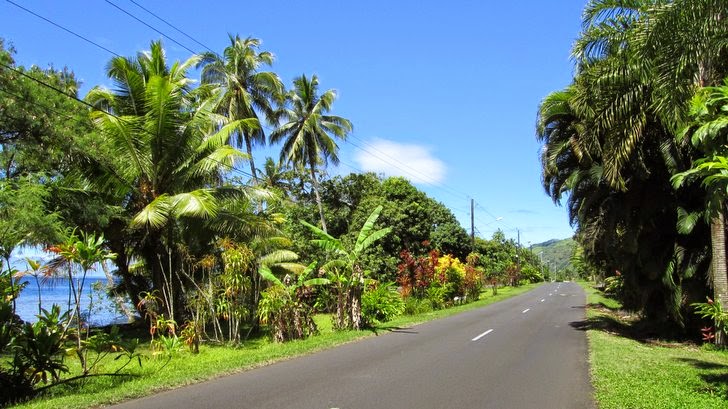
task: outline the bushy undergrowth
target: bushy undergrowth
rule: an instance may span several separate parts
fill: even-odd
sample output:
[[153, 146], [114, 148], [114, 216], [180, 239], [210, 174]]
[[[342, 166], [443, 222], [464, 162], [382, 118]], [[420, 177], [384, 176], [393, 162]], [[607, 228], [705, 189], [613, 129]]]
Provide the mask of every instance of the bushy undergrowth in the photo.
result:
[[383, 283], [372, 287], [365, 291], [362, 297], [362, 313], [364, 320], [367, 324], [383, 323], [391, 320], [405, 311], [405, 303], [393, 283]]

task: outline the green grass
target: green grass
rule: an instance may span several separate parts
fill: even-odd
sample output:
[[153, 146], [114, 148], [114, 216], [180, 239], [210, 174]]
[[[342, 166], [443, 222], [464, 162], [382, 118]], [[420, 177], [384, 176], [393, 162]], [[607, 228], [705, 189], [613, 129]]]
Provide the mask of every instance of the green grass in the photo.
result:
[[[203, 345], [197, 355], [181, 352], [168, 362], [166, 358], [144, 358], [140, 368], [136, 363], [130, 364], [124, 372], [131, 375], [126, 377], [95, 377], [86, 380], [83, 386], [60, 386], [49, 389], [48, 395], [14, 407], [19, 408], [82, 408], [114, 403], [238, 372], [322, 350], [385, 332], [389, 329], [409, 326], [484, 306], [531, 290], [540, 284], [532, 284], [514, 288], [501, 288], [495, 297], [485, 292], [480, 300], [469, 304], [412, 316], [402, 316], [373, 330], [336, 332], [331, 329], [331, 315], [320, 315], [315, 318], [321, 334], [307, 339], [280, 344], [271, 342], [267, 339], [258, 339], [245, 343], [239, 348]], [[100, 372], [113, 372], [121, 361], [105, 360], [107, 366], [100, 368]], [[67, 361], [73, 373], [80, 373], [77, 360], [70, 357]]]
[[[670, 342], [642, 342], [616, 334], [607, 327], [602, 327], [588, 330], [592, 381], [598, 406], [602, 409], [621, 408], [728, 408], [728, 351], [715, 351], [708, 347], [698, 347], [694, 345]], [[581, 283], [586, 289], [590, 306], [587, 315], [589, 321], [596, 322], [612, 321], [619, 322], [613, 311], [620, 307], [617, 302], [605, 297], [585, 283]], [[621, 322], [622, 326], [629, 327], [630, 323]]]

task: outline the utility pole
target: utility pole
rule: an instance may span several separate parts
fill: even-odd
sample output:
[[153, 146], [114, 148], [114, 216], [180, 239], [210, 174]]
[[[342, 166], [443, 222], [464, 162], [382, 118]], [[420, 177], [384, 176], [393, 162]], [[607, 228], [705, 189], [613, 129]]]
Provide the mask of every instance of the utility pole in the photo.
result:
[[521, 268], [520, 265], [521, 265], [520, 260], [519, 252], [520, 246], [520, 231], [521, 230], [517, 229], [517, 246], [516, 250], [517, 266], [519, 273]]
[[471, 198], [471, 235], [472, 251], [475, 251], [475, 237], [474, 218], [474, 200], [475, 199]]

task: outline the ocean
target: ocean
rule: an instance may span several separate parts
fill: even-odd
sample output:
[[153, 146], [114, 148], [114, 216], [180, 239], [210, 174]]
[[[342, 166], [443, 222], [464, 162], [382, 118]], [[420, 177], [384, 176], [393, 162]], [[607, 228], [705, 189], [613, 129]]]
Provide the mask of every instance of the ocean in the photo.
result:
[[[59, 305], [62, 311], [68, 310], [69, 292], [68, 279], [62, 278], [53, 278], [40, 283], [40, 291], [34, 277], [26, 277], [22, 281], [27, 283], [16, 302], [16, 314], [25, 321], [34, 322], [38, 320], [39, 307], [50, 310], [53, 304]], [[87, 277], [81, 299], [81, 311], [91, 326], [101, 326], [113, 324], [119, 324], [128, 322], [128, 318], [116, 307], [114, 300], [107, 296], [105, 291], [107, 282], [106, 277]], [[133, 306], [130, 301], [126, 300], [128, 307], [134, 312]], [[71, 303], [73, 299], [71, 295]]]

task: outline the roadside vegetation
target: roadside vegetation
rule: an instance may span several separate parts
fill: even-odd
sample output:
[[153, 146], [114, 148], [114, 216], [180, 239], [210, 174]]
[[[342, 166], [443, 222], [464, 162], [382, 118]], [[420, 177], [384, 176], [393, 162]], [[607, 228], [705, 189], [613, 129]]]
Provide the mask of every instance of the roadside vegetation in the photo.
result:
[[597, 404], [601, 408], [724, 408], [728, 399], [728, 351], [716, 348], [710, 343], [702, 345], [691, 340], [677, 340], [674, 334], [666, 333], [665, 328], [646, 321], [637, 314], [622, 309], [618, 301], [595, 288], [593, 283], [581, 282], [587, 293], [587, 321], [577, 324], [578, 328], [585, 330], [589, 339], [591, 372]]
[[[142, 365], [135, 363], [122, 372], [123, 376], [109, 377], [92, 377], [84, 379], [78, 384], [63, 385], [49, 389], [47, 394], [27, 403], [13, 406], [19, 408], [83, 408], [118, 402], [242, 371], [329, 348], [366, 337], [382, 335], [393, 329], [404, 329], [423, 322], [448, 316], [471, 309], [482, 307], [531, 290], [540, 284], [536, 283], [515, 287], [504, 287], [494, 296], [491, 291], [485, 292], [479, 301], [449, 308], [412, 315], [401, 315], [389, 322], [370, 326], [365, 330], [335, 330], [331, 314], [319, 314], [313, 317], [319, 331], [317, 334], [302, 340], [280, 343], [269, 337], [258, 337], [246, 341], [235, 348], [217, 344], [203, 344], [197, 354], [182, 348], [160, 354], [146, 343], [138, 348], [137, 352], [142, 360]], [[126, 361], [106, 359], [98, 370], [102, 372], [116, 372]], [[69, 373], [76, 373], [81, 369], [78, 360], [69, 360]]]
[[589, 333], [594, 387], [601, 408], [728, 408], [728, 362], [726, 353], [728, 320], [728, 278], [726, 260], [726, 206], [728, 179], [728, 33], [726, 2], [716, 0], [624, 1], [590, 0], [584, 8], [581, 32], [571, 49], [575, 64], [572, 83], [544, 98], [538, 110], [537, 137], [543, 145], [541, 162], [544, 188], [556, 203], [564, 202], [576, 231], [571, 266], [580, 277], [596, 282], [607, 298], [590, 288], [589, 315], [583, 326]]
[[[384, 178], [370, 173], [329, 177], [326, 166], [338, 164], [339, 148], [354, 127], [346, 118], [334, 114], [335, 90], [322, 88], [316, 75], [296, 77], [289, 90], [272, 69], [274, 55], [260, 48], [261, 40], [231, 36], [229, 46], [217, 54], [194, 55], [183, 61], [167, 61], [161, 41], [133, 57], [113, 57], [106, 66], [114, 89], [94, 87], [84, 96], [78, 95], [78, 83], [70, 69], [24, 67], [14, 62], [14, 50], [0, 43], [0, 271], [0, 405], [61, 395], [60, 406], [78, 406], [90, 394], [89, 402], [110, 401], [214, 376], [218, 366], [226, 373], [341, 343], [369, 334], [370, 330], [438, 316], [439, 312], [522, 290], [550, 274], [538, 257], [498, 231], [490, 240], [469, 237], [451, 211], [402, 178]], [[93, 269], [105, 272], [107, 293], [135, 323], [124, 327], [92, 328], [93, 311], [82, 302], [90, 295], [87, 278]], [[39, 307], [36, 321], [24, 322], [15, 314], [17, 301], [26, 284], [41, 286], [50, 278], [63, 278], [69, 294], [64, 305]], [[27, 260], [28, 270], [15, 270], [10, 260], [15, 249], [32, 245], [53, 255], [52, 261]], [[280, 146], [280, 157], [254, 162], [255, 148], [264, 144]], [[107, 392], [122, 384], [126, 392]]]
[[543, 143], [542, 174], [545, 190], [557, 204], [564, 200], [576, 232], [577, 248], [570, 262], [580, 275], [614, 287], [614, 293], [626, 309], [637, 312], [648, 321], [669, 325], [682, 336], [701, 338], [701, 328], [711, 327], [711, 340], [720, 345], [726, 345], [724, 305], [728, 305], [728, 276], [726, 272], [725, 220], [728, 179], [726, 172], [728, 137], [728, 25], [724, 24], [728, 10], [725, 1], [707, 0], [643, 1], [620, 2], [592, 0], [584, 7], [582, 31], [573, 45], [575, 68], [572, 84], [545, 97], [538, 111], [537, 137]]

